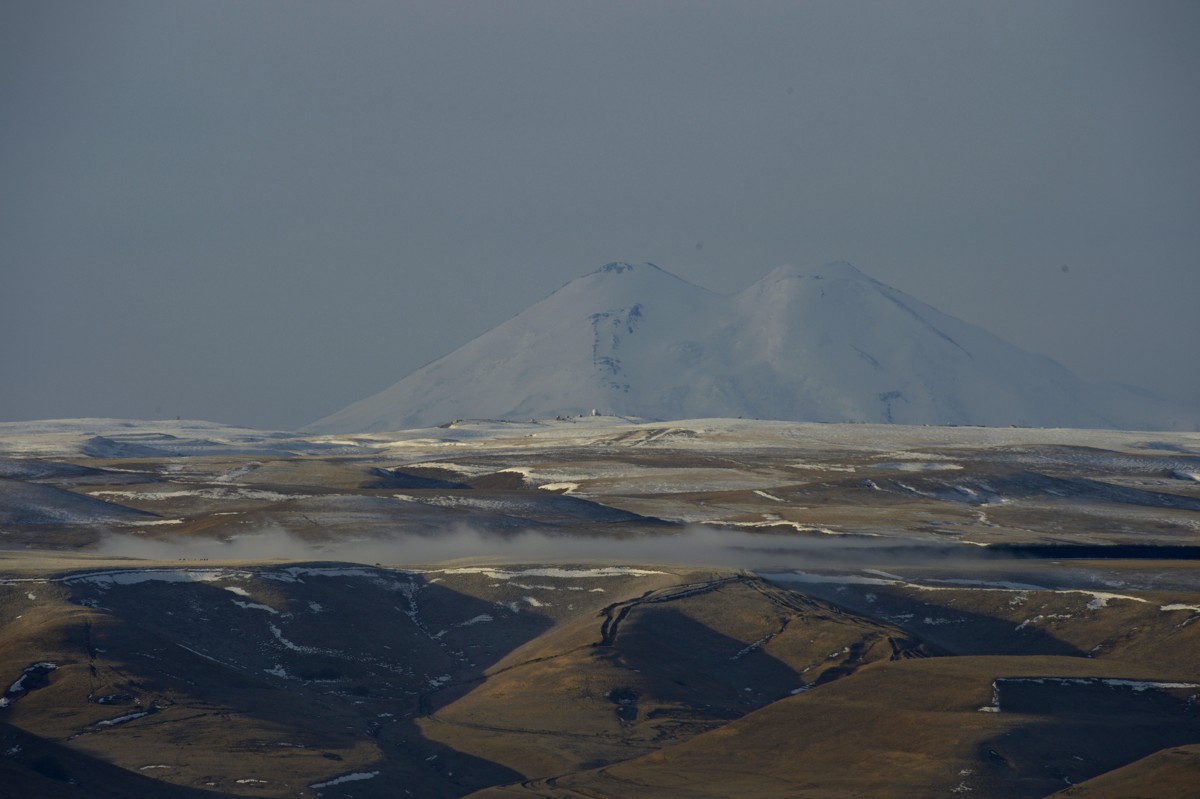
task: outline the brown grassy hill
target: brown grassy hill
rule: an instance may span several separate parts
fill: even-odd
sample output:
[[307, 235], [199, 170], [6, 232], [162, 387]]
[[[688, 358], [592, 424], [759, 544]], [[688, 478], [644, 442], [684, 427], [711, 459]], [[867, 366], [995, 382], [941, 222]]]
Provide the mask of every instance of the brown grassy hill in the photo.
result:
[[1187, 797], [1195, 795], [1200, 784], [1200, 746], [1193, 745], [1166, 749], [1130, 764], [1053, 794], [1054, 799], [1161, 799], [1165, 797]]
[[628, 758], [682, 741], [770, 703], [852, 673], [871, 662], [928, 654], [915, 640], [889, 625], [868, 621], [751, 577], [721, 575], [657, 590], [607, 607], [598, 617], [580, 617], [522, 647], [489, 671], [481, 685], [419, 724], [427, 736], [465, 752], [483, 754], [532, 778]]
[[1071, 707], [1049, 701], [1043, 713], [1035, 706], [1009, 713], [1002, 695], [1000, 712], [980, 712], [992, 704], [993, 680], [1004, 675], [1052, 675], [1062, 677], [1145, 676], [1145, 672], [1077, 658], [962, 657], [880, 662], [864, 667], [851, 676], [770, 705], [692, 740], [625, 762], [544, 780], [479, 791], [476, 799], [510, 799], [521, 796], [691, 799], [738, 796], [749, 799], [822, 798], [857, 796], [914, 797], [960, 793], [983, 797], [1043, 797], [1070, 782], [1077, 782], [1135, 761], [1160, 749], [1196, 739], [1200, 723], [1184, 699], [1157, 692], [1118, 691], [1098, 686], [1091, 693], [1108, 700]]

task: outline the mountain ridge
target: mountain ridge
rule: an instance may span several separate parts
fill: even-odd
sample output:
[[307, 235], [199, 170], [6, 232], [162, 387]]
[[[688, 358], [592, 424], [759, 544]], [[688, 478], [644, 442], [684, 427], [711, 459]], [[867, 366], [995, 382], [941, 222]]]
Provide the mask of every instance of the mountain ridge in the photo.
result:
[[869, 276], [848, 262], [836, 261], [814, 269], [784, 264], [734, 295], [721, 295], [682, 279], [653, 264], [610, 263], [574, 279], [483, 335], [417, 370], [390, 387], [307, 426], [312, 432], [363, 432], [431, 426], [458, 418], [531, 418], [599, 412], [659, 419], [739, 416], [804, 421], [1132, 428], [1179, 427], [1166, 407], [1112, 389], [1091, 386], [1048, 357], [1023, 350], [981, 328], [954, 317]]

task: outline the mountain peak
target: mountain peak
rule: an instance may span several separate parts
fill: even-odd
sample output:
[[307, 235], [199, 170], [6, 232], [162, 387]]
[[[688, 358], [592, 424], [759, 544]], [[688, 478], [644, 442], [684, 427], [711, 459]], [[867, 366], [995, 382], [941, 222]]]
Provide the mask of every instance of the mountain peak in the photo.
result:
[[619, 275], [626, 270], [630, 271], [634, 270], [634, 265], [630, 264], [626, 264], [623, 260], [615, 260], [610, 264], [606, 264], [596, 271], [601, 272], [611, 272], [615, 275]]
[[652, 270], [660, 272], [666, 271], [653, 264], [647, 262], [636, 265], [620, 261], [606, 264], [593, 272], [592, 274], [621, 274], [626, 272], [647, 271]]
[[764, 277], [763, 282], [773, 283], [782, 280], [799, 278], [822, 279], [841, 279], [864, 280], [869, 279], [867, 276], [847, 261], [840, 260], [827, 263], [819, 268], [804, 267], [788, 264], [780, 266], [773, 270]]
[[380, 392], [309, 426], [327, 432], [386, 430], [428, 426], [453, 418], [527, 419], [580, 414], [595, 408], [610, 414], [671, 419], [738, 416], [815, 421], [856, 421], [934, 424], [1112, 426], [1111, 413], [1128, 420], [1122, 426], [1149, 429], [1141, 419], [1154, 416], [1144, 403], [1110, 402], [1055, 362], [1023, 351], [974, 326], [948, 316], [869, 277], [843, 260], [813, 269], [782, 265], [736, 296], [716, 294], [649, 263], [613, 262], [574, 280], [501, 325]]
[[634, 264], [619, 261], [609, 263], [570, 281], [560, 289], [573, 293], [586, 292], [594, 297], [607, 295], [614, 300], [620, 296], [633, 302], [642, 301], [656, 294], [671, 293], [682, 291], [706, 296], [713, 294], [709, 290], [696, 285], [650, 262]]

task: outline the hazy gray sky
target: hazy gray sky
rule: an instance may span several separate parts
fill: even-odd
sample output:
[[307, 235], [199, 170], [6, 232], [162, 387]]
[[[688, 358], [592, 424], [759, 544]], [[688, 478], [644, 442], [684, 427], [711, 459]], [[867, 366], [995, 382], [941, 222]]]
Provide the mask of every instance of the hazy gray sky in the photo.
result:
[[0, 419], [87, 416], [200, 418], [263, 427], [294, 428], [379, 390], [539, 300], [563, 283], [612, 260], [649, 261], [707, 288], [733, 293], [782, 263], [813, 264], [844, 258], [876, 278], [1025, 347], [1054, 357], [1086, 378], [1130, 382], [1200, 405], [1200, 3], [1190, 2], [512, 2], [68, 2], [11, 0], [0, 5]]

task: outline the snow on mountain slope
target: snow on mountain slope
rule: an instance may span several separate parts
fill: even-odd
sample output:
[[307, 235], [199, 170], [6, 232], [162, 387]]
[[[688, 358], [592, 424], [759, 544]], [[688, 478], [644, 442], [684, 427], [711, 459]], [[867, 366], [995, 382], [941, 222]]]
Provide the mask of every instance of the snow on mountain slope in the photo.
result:
[[[703, 333], [726, 299], [680, 279], [652, 265], [611, 264], [568, 283], [550, 296], [450, 354], [419, 369], [394, 386], [318, 422], [311, 429], [372, 431], [426, 426], [464, 417], [523, 418], [583, 413], [595, 407], [618, 413], [633, 412], [632, 407], [662, 403], [652, 383], [657, 370], [687, 369], [690, 354], [683, 343]], [[634, 402], [622, 402], [631, 392]]]
[[787, 420], [1086, 427], [1178, 427], [1145, 402], [1131, 402], [1086, 384], [1055, 361], [1022, 350], [981, 329], [949, 316], [840, 262], [811, 271], [784, 265], [734, 297], [721, 296], [682, 280], [653, 265], [613, 263], [573, 281], [506, 322], [388, 388], [308, 426], [312, 432], [378, 431], [430, 426], [458, 418], [520, 419], [599, 412], [664, 419], [743, 416]]
[[1110, 427], [1110, 422], [1078, 401], [1087, 388], [1067, 370], [1051, 360], [1027, 353], [976, 327], [949, 316], [869, 277], [843, 262], [811, 273], [782, 266], [733, 299], [746, 323], [737, 344], [738, 385], [757, 393], [744, 397], [748, 415], [799, 418], [822, 421], [867, 421], [952, 424], [1023, 424]]

